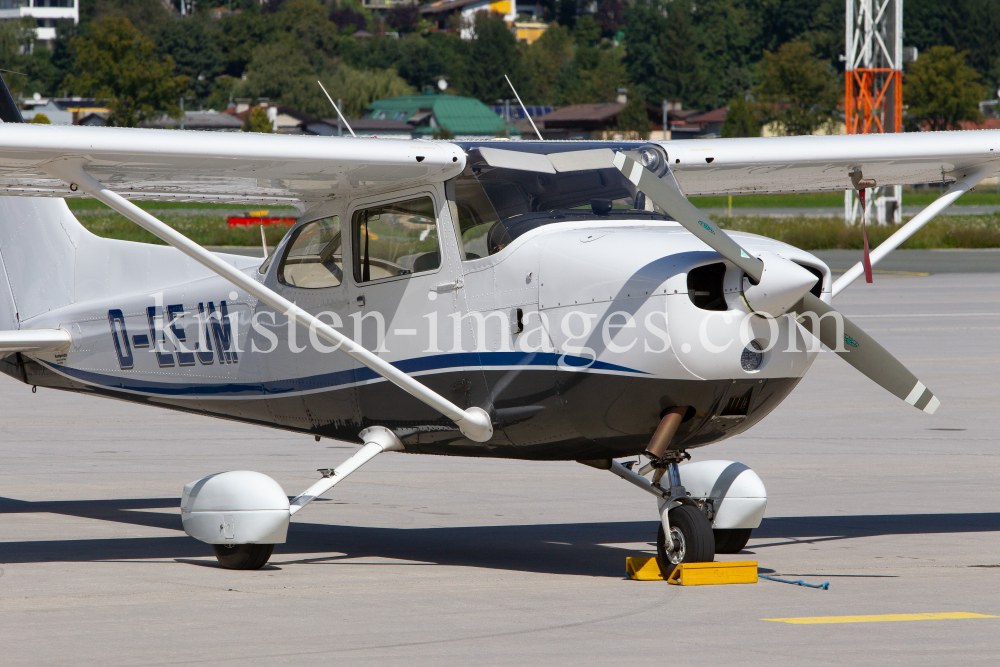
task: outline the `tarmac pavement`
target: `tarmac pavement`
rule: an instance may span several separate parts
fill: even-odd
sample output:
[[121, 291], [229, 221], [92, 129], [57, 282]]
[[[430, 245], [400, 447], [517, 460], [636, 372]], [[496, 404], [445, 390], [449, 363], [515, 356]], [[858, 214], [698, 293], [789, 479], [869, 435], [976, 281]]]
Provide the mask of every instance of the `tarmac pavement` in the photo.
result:
[[612, 475], [570, 462], [526, 462], [387, 454], [381, 456], [294, 518], [288, 539], [262, 571], [240, 572], [218, 568], [209, 547], [183, 535], [177, 506], [182, 485], [212, 472], [246, 468], [270, 474], [292, 495], [318, 479], [314, 469], [335, 465], [357, 450], [353, 445], [103, 399], [28, 387], [0, 377], [0, 594], [0, 663], [7, 665], [339, 664], [346, 665], [617, 665], [649, 662], [688, 665], [888, 665], [995, 664], [1000, 650], [1000, 618], [796, 625], [761, 619], [950, 612], [1000, 616], [1000, 336], [1000, 274], [950, 273], [925, 276], [878, 274], [874, 284], [854, 283], [836, 304], [901, 360], [943, 401], [931, 417], [893, 398], [830, 353], [822, 354], [798, 388], [775, 412], [746, 434], [694, 451], [694, 459], [738, 459], [758, 472], [769, 490], [768, 514], [744, 553], [718, 560], [758, 560], [762, 573], [831, 585], [826, 591], [762, 580], [752, 585], [683, 587], [624, 579], [625, 556], [651, 553], [658, 520], [652, 499]]

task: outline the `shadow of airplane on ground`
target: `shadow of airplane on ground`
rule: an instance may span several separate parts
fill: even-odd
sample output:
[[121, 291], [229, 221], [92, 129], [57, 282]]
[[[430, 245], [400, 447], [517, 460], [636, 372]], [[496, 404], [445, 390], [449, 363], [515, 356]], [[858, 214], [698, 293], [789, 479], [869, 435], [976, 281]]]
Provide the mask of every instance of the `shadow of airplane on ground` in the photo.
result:
[[[655, 537], [656, 521], [574, 523], [403, 529], [303, 523], [292, 522], [287, 544], [277, 546], [271, 564], [336, 564], [346, 558], [377, 557], [429, 565], [444, 565], [584, 576], [624, 576], [624, 558], [630, 551], [602, 545], [630, 543], [648, 543]], [[752, 537], [778, 542], [753, 543], [753, 550], [794, 543], [909, 534], [1000, 532], [1000, 513], [930, 514], [830, 516], [766, 518]], [[178, 559], [212, 557], [212, 548], [181, 533], [175, 536], [107, 539], [0, 542], [0, 563], [65, 562]], [[178, 498], [166, 498], [33, 502], [0, 498], [0, 514], [45, 512], [171, 530], [181, 531], [179, 516], [150, 510], [179, 507]], [[290, 561], [283, 554], [318, 555]]]

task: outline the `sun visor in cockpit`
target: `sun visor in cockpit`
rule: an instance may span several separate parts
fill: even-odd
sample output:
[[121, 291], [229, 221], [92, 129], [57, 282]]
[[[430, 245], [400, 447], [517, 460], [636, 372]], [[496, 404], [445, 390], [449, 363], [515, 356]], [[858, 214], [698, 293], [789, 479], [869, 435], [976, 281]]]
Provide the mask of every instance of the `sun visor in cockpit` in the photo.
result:
[[549, 154], [547, 157], [557, 172], [565, 172], [604, 169], [614, 165], [614, 152], [610, 149], [605, 148]]
[[541, 154], [505, 150], [486, 147], [479, 147], [479, 152], [489, 165], [493, 167], [552, 174], [557, 172], [550, 161], [548, 156]]
[[614, 152], [608, 148], [554, 153], [548, 155], [484, 147], [480, 147], [479, 152], [489, 165], [493, 167], [552, 174], [559, 173], [613, 168]]

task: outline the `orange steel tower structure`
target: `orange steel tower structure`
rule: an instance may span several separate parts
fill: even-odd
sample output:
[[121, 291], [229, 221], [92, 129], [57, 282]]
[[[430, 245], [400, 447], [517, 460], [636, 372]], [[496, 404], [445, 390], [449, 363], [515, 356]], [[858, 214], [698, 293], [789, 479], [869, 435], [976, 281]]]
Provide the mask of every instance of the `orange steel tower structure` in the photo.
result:
[[[902, 132], [902, 77], [903, 55], [902, 36], [903, 0], [846, 0], [845, 71], [845, 110], [846, 132], [852, 134]], [[865, 218], [870, 221], [873, 208], [879, 223], [884, 224], [891, 218], [893, 222], [901, 223], [901, 208], [902, 188], [897, 186], [887, 191], [876, 187], [871, 194], [872, 207], [864, 211]], [[852, 224], [857, 220], [860, 206], [853, 191], [846, 191], [845, 196], [845, 221]]]

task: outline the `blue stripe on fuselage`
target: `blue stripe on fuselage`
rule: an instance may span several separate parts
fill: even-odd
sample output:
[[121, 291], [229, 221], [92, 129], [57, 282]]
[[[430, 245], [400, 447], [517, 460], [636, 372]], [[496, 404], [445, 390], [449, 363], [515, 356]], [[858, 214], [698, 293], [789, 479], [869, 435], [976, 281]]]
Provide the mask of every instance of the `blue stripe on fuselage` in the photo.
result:
[[[86, 383], [116, 390], [177, 397], [210, 396], [255, 396], [262, 397], [302, 392], [314, 392], [379, 379], [379, 375], [366, 367], [304, 377], [255, 383], [188, 384], [142, 380], [124, 375], [112, 375], [83, 370], [42, 361], [50, 369]], [[625, 367], [579, 357], [549, 353], [491, 352], [487, 353], [454, 353], [415, 358], [393, 362], [393, 366], [406, 373], [412, 373], [473, 367], [552, 367], [572, 371], [609, 371], [647, 375], [648, 373]]]

